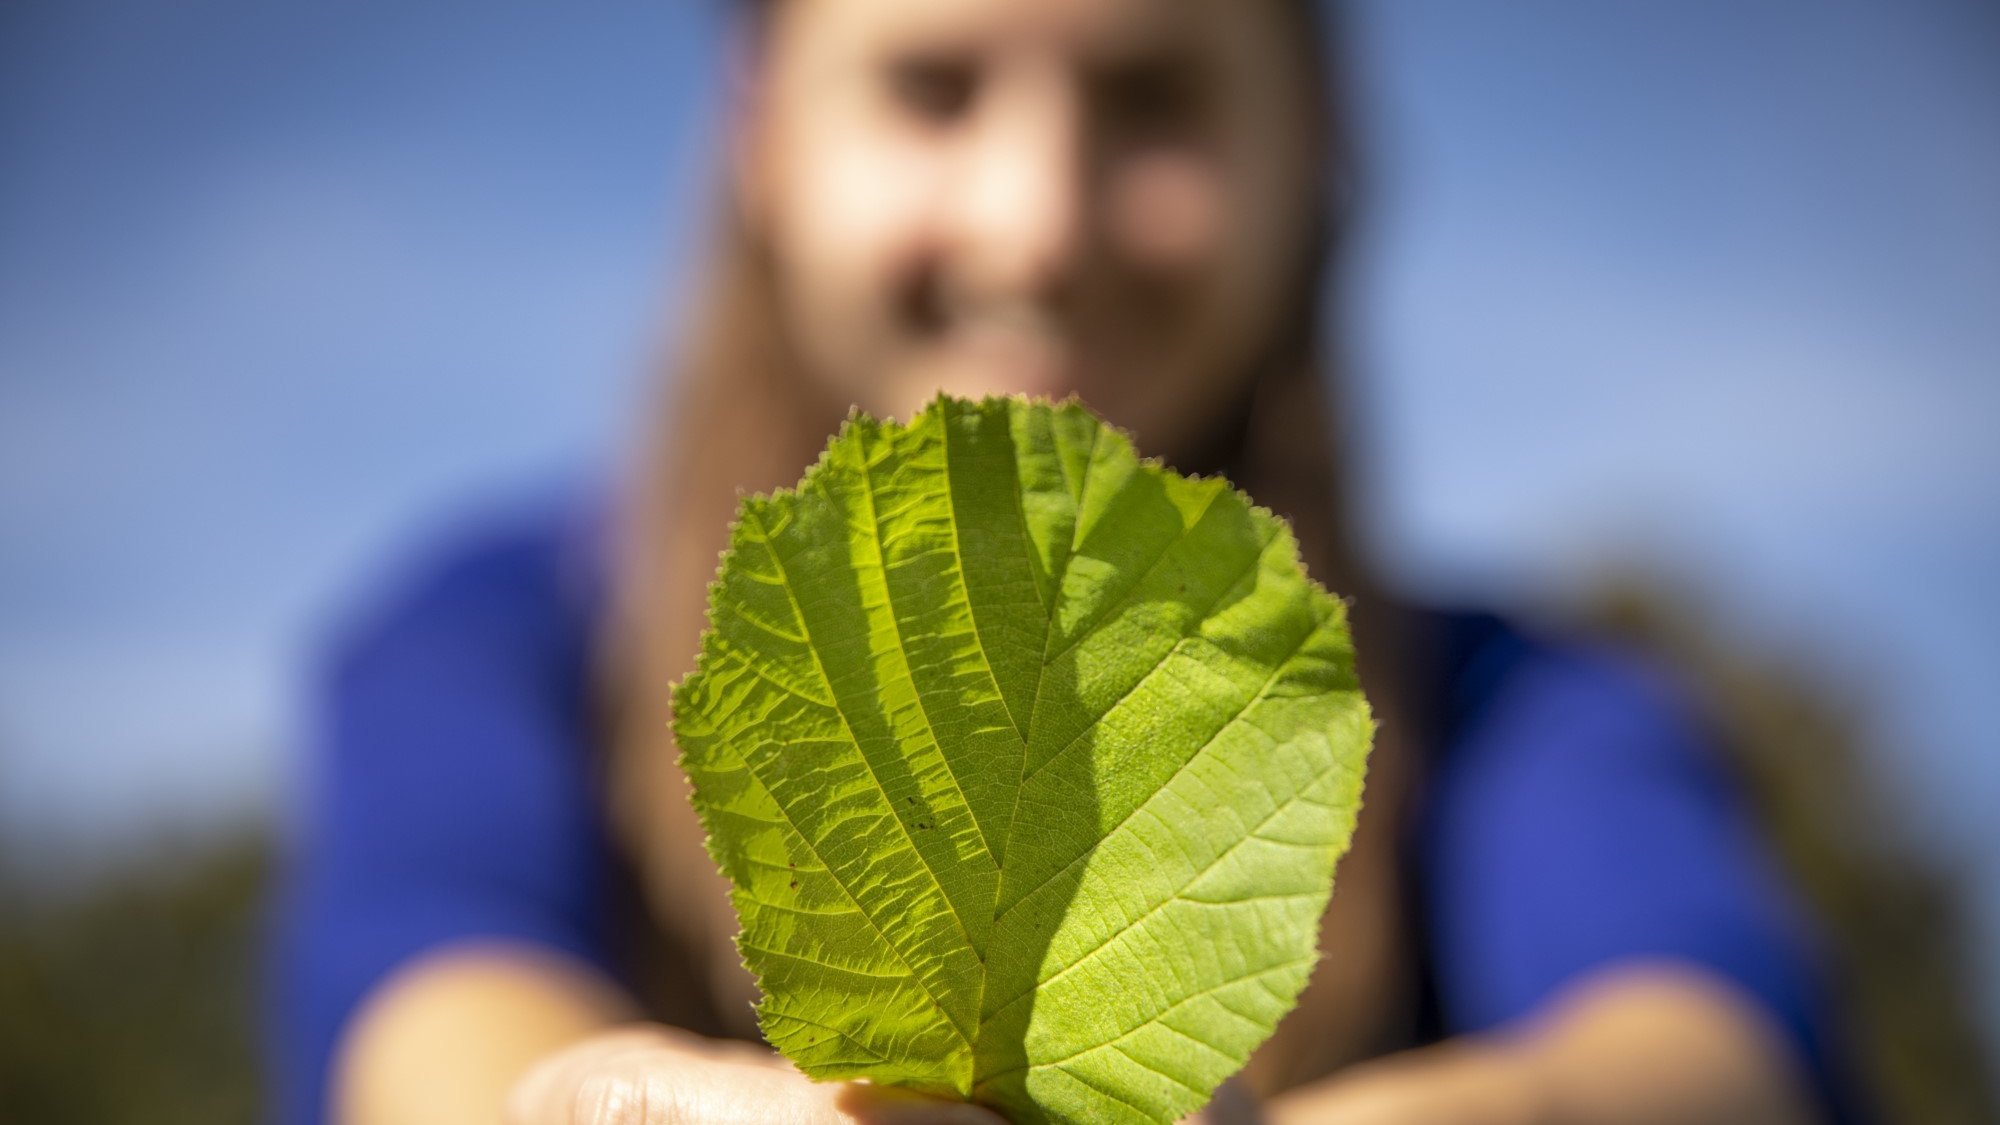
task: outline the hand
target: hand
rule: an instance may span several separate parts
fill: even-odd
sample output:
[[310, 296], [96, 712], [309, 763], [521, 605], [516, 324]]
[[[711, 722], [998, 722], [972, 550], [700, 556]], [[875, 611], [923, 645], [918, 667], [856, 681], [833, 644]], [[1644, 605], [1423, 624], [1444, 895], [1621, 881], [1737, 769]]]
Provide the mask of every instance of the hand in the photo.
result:
[[1558, 1120], [1600, 1121], [1595, 1115], [1556, 1117], [1533, 1061], [1517, 1050], [1488, 1042], [1458, 1039], [1361, 1064], [1322, 1081], [1281, 1094], [1265, 1106], [1266, 1125], [1317, 1125], [1329, 1121], [1346, 1125], [1541, 1125]]
[[524, 1074], [509, 1097], [507, 1125], [1006, 1125], [1000, 1117], [982, 1108], [859, 1083], [814, 1083], [769, 1049], [748, 1044], [709, 1040], [671, 1027], [639, 1026], [599, 1034], [553, 1055]]
[[1338, 1122], [1342, 1125], [1539, 1125], [1552, 1119], [1542, 1101], [1532, 1068], [1500, 1051], [1458, 1041], [1360, 1065], [1326, 1081], [1284, 1094], [1268, 1106], [1268, 1125], [1316, 1125], [1321, 1122]]
[[1702, 969], [1671, 963], [1631, 963], [1616, 964], [1575, 981], [1534, 1014], [1493, 1035], [1461, 1038], [1383, 1058], [1273, 1099], [1265, 1110], [1271, 1125], [1532, 1125], [1576, 1121], [1622, 1125], [1702, 1122], [1711, 1125], [1801, 1125], [1818, 1119], [1778, 1031], [1734, 985]]

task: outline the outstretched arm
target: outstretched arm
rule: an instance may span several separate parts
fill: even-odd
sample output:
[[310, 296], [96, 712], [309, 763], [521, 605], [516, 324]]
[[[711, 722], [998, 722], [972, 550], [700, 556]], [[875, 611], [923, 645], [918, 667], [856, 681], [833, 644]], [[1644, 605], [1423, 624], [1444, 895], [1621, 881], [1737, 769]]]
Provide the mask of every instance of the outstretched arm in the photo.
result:
[[539, 1059], [604, 1028], [632, 1018], [629, 1001], [594, 970], [572, 959], [525, 944], [451, 946], [419, 959], [385, 980], [361, 1007], [342, 1038], [330, 1085], [331, 1118], [340, 1125], [494, 1125], [517, 1078]]
[[1530, 1021], [1493, 1036], [1465, 1037], [1390, 1058], [1285, 1094], [1266, 1107], [1269, 1125], [1796, 1125], [1814, 1120], [1800, 1079], [1779, 1035], [1736, 989], [1703, 971], [1660, 963], [1609, 968], [1582, 980]]
[[671, 1027], [630, 1023], [630, 1005], [589, 967], [529, 946], [461, 946], [424, 957], [385, 982], [352, 1023], [338, 1062], [333, 1093], [334, 1120], [343, 1125], [615, 1125], [1001, 1125], [987, 1110], [848, 1083], [813, 1083], [768, 1049], [745, 1043], [711, 1040]]

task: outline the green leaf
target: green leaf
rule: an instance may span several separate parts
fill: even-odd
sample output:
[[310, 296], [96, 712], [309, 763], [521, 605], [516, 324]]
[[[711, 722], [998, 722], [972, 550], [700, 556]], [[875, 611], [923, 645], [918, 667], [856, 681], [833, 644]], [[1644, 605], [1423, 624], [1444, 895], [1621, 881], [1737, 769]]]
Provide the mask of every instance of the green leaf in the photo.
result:
[[742, 957], [761, 982], [760, 1023], [769, 1041], [815, 1079], [865, 1078], [989, 1104], [1018, 1122], [1166, 1122], [1199, 1108], [1291, 1009], [1317, 957], [1317, 927], [1356, 817], [1372, 721], [1355, 679], [1343, 604], [1305, 577], [1288, 527], [1220, 480], [1186, 478], [1136, 456], [1127, 438], [1078, 405], [938, 398], [906, 427], [854, 416], [795, 490], [745, 500], [715, 584], [697, 668], [675, 692], [675, 730], [712, 854], [732, 883]]

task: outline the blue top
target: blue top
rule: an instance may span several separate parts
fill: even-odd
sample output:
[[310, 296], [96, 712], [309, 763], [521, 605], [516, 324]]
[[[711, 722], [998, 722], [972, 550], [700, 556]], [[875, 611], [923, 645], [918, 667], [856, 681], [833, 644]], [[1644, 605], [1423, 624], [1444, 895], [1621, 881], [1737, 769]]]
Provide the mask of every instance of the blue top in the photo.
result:
[[[340, 1029], [366, 991], [410, 957], [439, 944], [482, 935], [543, 942], [619, 975], [609, 951], [612, 851], [593, 745], [589, 666], [603, 580], [601, 523], [581, 504], [463, 527], [442, 552], [407, 572], [338, 635], [317, 672], [309, 811], [278, 912], [272, 995], [280, 1120], [320, 1122], [327, 1066]], [[1530, 1012], [1578, 974], [1623, 958], [1683, 958], [1735, 981], [1786, 1034], [1838, 1121], [1858, 1121], [1833, 1054], [1818, 956], [1802, 912], [1758, 839], [1742, 798], [1688, 706], [1656, 671], [1615, 650], [1538, 641], [1482, 615], [1441, 617], [1450, 640], [1434, 698], [1445, 700], [1444, 733], [1432, 756], [1408, 856], [1439, 1035], [1488, 1029]]]

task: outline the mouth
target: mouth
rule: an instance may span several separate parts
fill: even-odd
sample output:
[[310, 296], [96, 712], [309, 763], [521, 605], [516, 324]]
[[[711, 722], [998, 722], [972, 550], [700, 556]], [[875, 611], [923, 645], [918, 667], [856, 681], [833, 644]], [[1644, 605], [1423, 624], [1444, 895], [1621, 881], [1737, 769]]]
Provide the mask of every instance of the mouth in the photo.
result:
[[945, 363], [956, 384], [973, 384], [986, 393], [1017, 393], [1059, 398], [1078, 391], [1082, 364], [1074, 340], [1057, 318], [1042, 308], [1022, 302], [1006, 302], [955, 312], [944, 320], [938, 338]]

